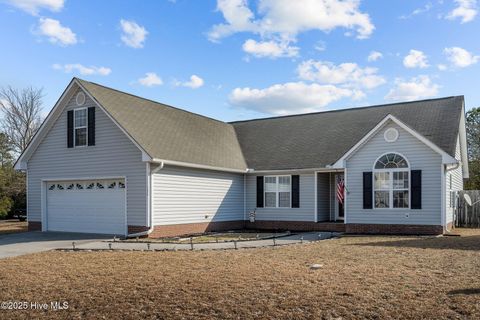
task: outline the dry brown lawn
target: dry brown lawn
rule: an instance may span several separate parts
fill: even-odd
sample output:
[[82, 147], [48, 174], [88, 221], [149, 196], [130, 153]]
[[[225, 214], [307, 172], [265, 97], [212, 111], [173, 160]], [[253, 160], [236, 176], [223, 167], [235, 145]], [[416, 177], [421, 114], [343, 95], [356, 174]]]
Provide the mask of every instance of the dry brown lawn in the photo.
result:
[[15, 233], [22, 232], [26, 232], [28, 226], [26, 221], [22, 222], [8, 220], [10, 221], [0, 221], [0, 234]]
[[[429, 238], [372, 236], [368, 237], [347, 237], [305, 245], [232, 251], [176, 252], [51, 252], [0, 260], [0, 301], [27, 301], [32, 302], [69, 301], [68, 311], [0, 311], [0, 318], [99, 319], [250, 319], [254, 318], [265, 319], [480, 319], [480, 230], [467, 230], [462, 237]], [[311, 263], [323, 263], [323, 269], [309, 270]]]

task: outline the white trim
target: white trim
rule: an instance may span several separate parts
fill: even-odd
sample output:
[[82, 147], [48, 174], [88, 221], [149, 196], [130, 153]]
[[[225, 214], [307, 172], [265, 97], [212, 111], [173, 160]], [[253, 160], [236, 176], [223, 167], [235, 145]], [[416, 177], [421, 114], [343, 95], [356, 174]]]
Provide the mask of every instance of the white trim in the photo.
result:
[[59, 109], [61, 104], [64, 102], [68, 95], [69, 100], [73, 95], [73, 91], [71, 90], [73, 86], [76, 82], [74, 77], [69, 84], [48, 114], [46, 118], [42, 123], [39, 129], [31, 140], [30, 142], [22, 153], [17, 160], [14, 166], [16, 170], [27, 170], [27, 162], [29, 158], [25, 159], [29, 154], [33, 146], [38, 146], [39, 142], [37, 143], [38, 139], [42, 139], [41, 136], [44, 132], [46, 127], [50, 124], [53, 126], [54, 121], [51, 124], [51, 118], [54, 116], [55, 112]]
[[146, 161], [146, 182], [147, 202], [147, 219], [146, 224], [150, 229], [151, 225], [150, 226], [151, 221], [150, 217], [152, 214], [152, 207], [151, 209], [152, 203], [152, 180], [150, 167], [150, 163]]
[[315, 201], [314, 206], [314, 222], [317, 223], [318, 221], [318, 183], [318, 173], [316, 170], [314, 173], [314, 193], [315, 191], [314, 197]]
[[[285, 209], [292, 209], [292, 180], [292, 175], [265, 175], [263, 181], [264, 185], [263, 188], [264, 208]], [[279, 178], [282, 177], [289, 177], [290, 179], [290, 187], [289, 191], [290, 195], [290, 206], [288, 207], [280, 207], [279, 204], [280, 200], [279, 193], [280, 193], [279, 188]], [[268, 177], [275, 177], [276, 191], [276, 206], [274, 207], [267, 207], [266, 204], [266, 198], [265, 196], [267, 191], [265, 186], [266, 184], [266, 179], [264, 179]]]
[[245, 173], [243, 176], [244, 182], [243, 191], [244, 195], [243, 199], [244, 213], [244, 221], [248, 220], [247, 219], [247, 214], [246, 197], [247, 179], [247, 177]]
[[[84, 105], [86, 101], [86, 97], [84, 92], [78, 92], [75, 98], [75, 102], [78, 107], [79, 105], [79, 107]], [[80, 101], [79, 102], [79, 98], [80, 96], [82, 100]]]
[[74, 79], [75, 83], [79, 86], [96, 105], [98, 107], [108, 116], [110, 120], [114, 122], [117, 126], [134, 144], [142, 153], [142, 159], [148, 159], [149, 162], [152, 158], [136, 141], [116, 120], [115, 118], [111, 116], [109, 112], [97, 101], [81, 83], [75, 78]]
[[446, 227], [446, 180], [445, 167], [442, 163], [441, 166], [441, 224], [445, 231]]
[[344, 224], [347, 224], [347, 203], [349, 191], [347, 180], [348, 175], [347, 174], [347, 168], [345, 168], [344, 171], [344, 187], [345, 185], [344, 202], [343, 206], [344, 214]]
[[186, 167], [200, 169], [204, 169], [208, 170], [219, 171], [237, 173], [247, 173], [248, 168], [244, 170], [240, 169], [233, 169], [222, 167], [218, 167], [206, 165], [190, 163], [178, 161], [167, 160], [155, 158], [151, 160], [151, 162], [156, 163], [160, 163], [162, 162], [167, 165]]
[[[399, 136], [399, 133], [397, 129], [392, 127], [393, 128], [388, 128], [384, 133], [384, 140], [389, 143], [392, 143], [398, 140]], [[388, 134], [391, 132], [393, 132], [394, 136], [394, 138], [390, 139], [388, 136]]]
[[124, 193], [125, 195], [125, 202], [124, 223], [125, 227], [124, 232], [124, 236], [126, 236], [128, 232], [127, 206], [127, 201], [128, 185], [126, 176], [117, 176], [103, 177], [81, 177], [59, 178], [45, 178], [40, 180], [41, 186], [41, 217], [42, 231], [48, 231], [47, 206], [47, 198], [46, 185], [48, 182], [57, 181], [83, 180], [104, 180], [123, 179], [125, 183]]
[[297, 172], [310, 172], [315, 171], [320, 173], [337, 172], [343, 172], [343, 168], [333, 168], [328, 166], [326, 167], [311, 168], [297, 169], [289, 169], [267, 170], [261, 170], [247, 169], [247, 174], [267, 174], [269, 173], [273, 175], [276, 173]]
[[460, 144], [461, 152], [461, 156], [462, 170], [464, 180], [469, 178], [469, 170], [468, 155], [467, 144], [466, 135], [465, 116], [465, 112], [464, 101], [463, 101], [461, 118], [460, 121], [459, 135], [458, 140]]
[[[375, 169], [375, 166], [378, 161], [384, 156], [390, 154], [396, 154], [402, 157], [406, 162], [408, 166], [408, 168], [406, 168], [407, 169], [411, 167], [408, 158], [403, 155], [402, 153], [395, 151], [389, 151], [391, 152], [386, 152], [377, 157], [373, 164], [372, 170], [395, 170], [394, 168], [390, 169]], [[401, 172], [401, 169], [405, 169], [405, 168], [398, 168]]]
[[350, 149], [340, 158], [331, 166], [334, 168], [344, 168], [346, 160], [354, 153], [364, 144], [376, 133], [380, 130], [387, 121], [392, 121], [436, 152], [442, 156], [442, 163], [447, 164], [453, 164], [458, 162], [458, 161], [429, 140], [414, 130], [392, 115], [389, 114], [382, 120], [371, 130], [358, 142]]
[[332, 218], [332, 185], [331, 181], [332, 183], [332, 173], [329, 173], [329, 221], [330, 221], [334, 220]]
[[[408, 158], [401, 153], [394, 151], [389, 151], [391, 152], [386, 152], [381, 155], [374, 161], [372, 169], [372, 210], [390, 210], [411, 209], [411, 205], [410, 201], [411, 197], [411, 166]], [[388, 189], [378, 189], [378, 191], [389, 191], [389, 207], [387, 208], [379, 207], [378, 209], [375, 205], [375, 172], [380, 172], [389, 173], [389, 185]], [[407, 164], [407, 168], [390, 168], [376, 169], [375, 167], [377, 163], [381, 158], [388, 154], [396, 154], [402, 157]], [[393, 189], [393, 172], [408, 172], [408, 189], [406, 190], [404, 188], [400, 189]], [[395, 208], [393, 205], [394, 201], [393, 194], [395, 190], [399, 191], [408, 191], [408, 207]]]
[[29, 144], [17, 160], [14, 166], [16, 170], [27, 170], [27, 163], [31, 156], [43, 139], [49, 130], [55, 123], [65, 107], [69, 100], [69, 99], [73, 97], [73, 88], [75, 84], [94, 102], [96, 106], [100, 108], [134, 144], [142, 153], [142, 161], [149, 161], [153, 158], [135, 141], [131, 135], [126, 132], [123, 128], [98, 102], [80, 83], [76, 78], [73, 78], [43, 122]]
[[[73, 144], [74, 148], [80, 148], [87, 147], [88, 145], [88, 108], [86, 107], [82, 107], [78, 108], [74, 108], [73, 111]], [[77, 146], [76, 141], [76, 129], [84, 129], [86, 130], [86, 134], [85, 145], [81, 145]], [[81, 126], [77, 127], [76, 124], [76, 112], [81, 110], [85, 110], [85, 126]]]

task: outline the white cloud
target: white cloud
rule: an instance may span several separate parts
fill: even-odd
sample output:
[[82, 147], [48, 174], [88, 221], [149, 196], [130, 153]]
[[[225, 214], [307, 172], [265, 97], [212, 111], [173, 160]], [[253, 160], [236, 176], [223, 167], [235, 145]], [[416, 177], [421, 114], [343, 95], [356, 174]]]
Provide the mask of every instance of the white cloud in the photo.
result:
[[235, 106], [268, 114], [283, 115], [296, 113], [311, 112], [321, 110], [329, 104], [340, 99], [347, 97], [355, 99], [362, 98], [363, 94], [355, 90], [341, 88], [331, 85], [307, 84], [303, 82], [289, 82], [291, 83], [277, 84], [263, 89], [241, 88], [237, 88], [232, 91], [229, 97], [230, 103]]
[[122, 31], [121, 40], [128, 46], [134, 48], [143, 48], [146, 37], [148, 35], [148, 31], [144, 27], [139, 25], [134, 21], [130, 21], [122, 19], [121, 18], [120, 23]]
[[179, 86], [188, 87], [194, 89], [196, 89], [202, 87], [204, 84], [204, 80], [200, 77], [196, 75], [192, 75], [190, 78], [190, 80], [185, 82], [175, 81], [174, 84], [175, 86]]
[[269, 41], [264, 41], [258, 42], [252, 39], [247, 39], [242, 47], [245, 52], [250, 54], [258, 58], [267, 57], [275, 59], [281, 57], [294, 57], [298, 56], [299, 48], [293, 46], [289, 46], [289, 42], [285, 41], [278, 42], [273, 40]]
[[38, 15], [38, 13], [42, 8], [45, 9], [56, 12], [60, 11], [64, 5], [64, 0], [5, 0], [10, 4], [30, 14], [34, 15]]
[[338, 28], [344, 28], [357, 31], [357, 38], [368, 38], [375, 28], [370, 19], [369, 15], [359, 10], [360, 0], [306, 0], [302, 1], [280, 0], [259, 0], [257, 8], [257, 17], [249, 7], [246, 0], [217, 0], [217, 10], [222, 13], [226, 23], [214, 25], [207, 35], [211, 41], [217, 41], [232, 34], [239, 32], [251, 32], [266, 37], [276, 35], [289, 40], [295, 39], [296, 35], [304, 31], [317, 30], [328, 32]]
[[395, 81], [395, 85], [389, 92], [384, 98], [388, 100], [401, 101], [408, 101], [415, 100], [432, 97], [438, 95], [438, 93], [440, 86], [432, 82], [429, 76], [423, 75], [416, 77], [412, 78], [406, 81], [398, 77]]
[[327, 46], [325, 42], [323, 41], [318, 41], [314, 47], [314, 49], [321, 52], [326, 50]]
[[463, 68], [475, 64], [480, 60], [480, 56], [476, 56], [468, 51], [462, 48], [458, 47], [450, 47], [444, 49], [444, 54], [446, 55], [447, 59], [453, 66]]
[[338, 84], [347, 87], [354, 87], [370, 89], [377, 87], [385, 83], [385, 79], [381, 76], [377, 74], [378, 69], [369, 67], [362, 68], [355, 63], [344, 63], [337, 65], [330, 62], [322, 61], [308, 60], [300, 64], [297, 69], [297, 72], [300, 79], [317, 82], [325, 84]]
[[106, 76], [110, 74], [112, 69], [105, 67], [88, 66], [88, 67], [81, 64], [68, 64], [62, 65], [58, 64], [54, 64], [52, 67], [56, 70], [60, 70], [66, 73], [78, 72], [82, 75], [97, 75]]
[[466, 23], [474, 20], [478, 12], [477, 1], [475, 0], [455, 0], [457, 7], [453, 10], [445, 17], [450, 20], [454, 20], [458, 18], [461, 19], [461, 24]]
[[57, 20], [46, 18], [40, 18], [38, 26], [34, 33], [48, 37], [49, 41], [54, 44], [58, 44], [62, 46], [74, 45], [78, 42], [76, 35], [70, 28], [61, 25], [61, 23]]
[[428, 3], [423, 6], [424, 7], [417, 8], [407, 15], [403, 15], [398, 18], [402, 19], [408, 19], [420, 14], [425, 13], [429, 11], [433, 8], [433, 6], [431, 2]]
[[438, 70], [443, 71], [447, 70], [447, 66], [443, 64], [438, 64], [437, 66]]
[[408, 55], [404, 57], [403, 62], [404, 66], [408, 68], [426, 68], [429, 66], [427, 57], [422, 51], [411, 49], [413, 50], [410, 50]]
[[383, 58], [383, 54], [381, 52], [375, 51], [371, 51], [368, 57], [367, 58], [368, 61], [371, 62], [376, 61], [382, 58]]
[[162, 85], [163, 83], [162, 79], [155, 73], [153, 72], [147, 72], [145, 75], [145, 77], [138, 79], [138, 81], [141, 85], [149, 87]]

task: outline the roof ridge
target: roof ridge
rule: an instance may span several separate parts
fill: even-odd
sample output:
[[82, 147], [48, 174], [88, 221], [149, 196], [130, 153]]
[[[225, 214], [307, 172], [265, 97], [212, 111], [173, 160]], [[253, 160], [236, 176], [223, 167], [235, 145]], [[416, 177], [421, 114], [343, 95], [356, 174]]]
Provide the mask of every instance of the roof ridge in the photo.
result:
[[381, 104], [366, 106], [345, 108], [341, 109], [329, 110], [312, 112], [287, 115], [280, 116], [276, 116], [261, 118], [250, 119], [244, 120], [240, 120], [228, 122], [230, 124], [258, 121], [267, 120], [279, 119], [306, 116], [320, 114], [341, 112], [366, 109], [373, 108], [386, 107], [390, 106], [401, 105], [424, 102], [442, 100], [446, 100], [455, 98], [464, 97], [462, 94], [457, 96], [451, 96], [436, 98], [417, 100], [410, 101]]
[[204, 118], [210, 120], [222, 123], [223, 124], [230, 125], [230, 123], [226, 122], [210, 117], [200, 114], [187, 110], [160, 102], [150, 99], [146, 98], [127, 92], [106, 86], [98, 83], [85, 80], [84, 80], [80, 78], [74, 77], [74, 79], [92, 84], [109, 90], [115, 91], [119, 93], [131, 96], [135, 98], [136, 98], [147, 101], [166, 107], [187, 113], [193, 115]]

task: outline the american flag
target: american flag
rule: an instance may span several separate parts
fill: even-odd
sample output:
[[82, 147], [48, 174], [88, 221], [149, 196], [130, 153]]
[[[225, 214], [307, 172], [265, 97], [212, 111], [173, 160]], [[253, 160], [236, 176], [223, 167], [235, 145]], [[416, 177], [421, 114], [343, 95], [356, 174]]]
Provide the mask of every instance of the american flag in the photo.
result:
[[345, 187], [343, 178], [341, 178], [337, 183], [336, 193], [339, 203], [343, 205], [344, 201], [344, 193]]

